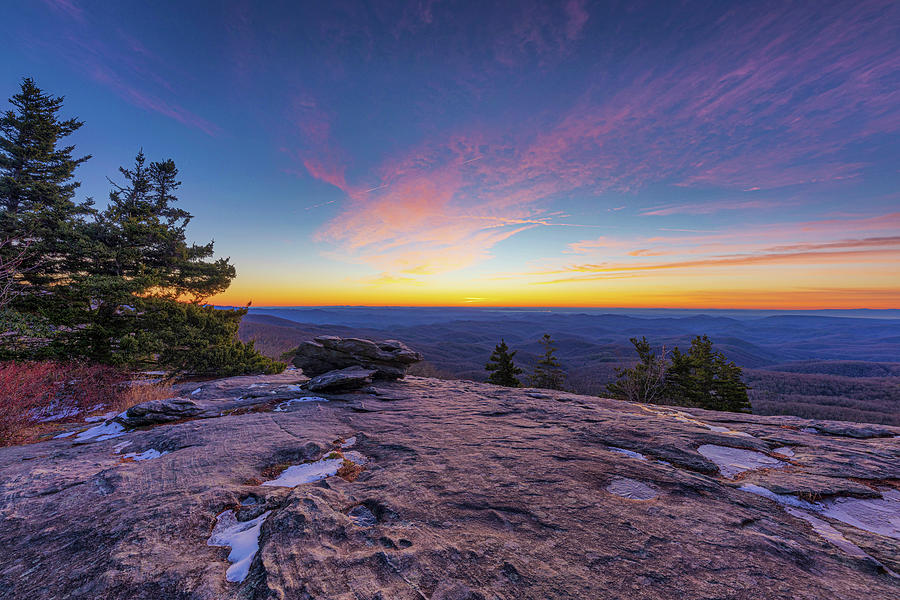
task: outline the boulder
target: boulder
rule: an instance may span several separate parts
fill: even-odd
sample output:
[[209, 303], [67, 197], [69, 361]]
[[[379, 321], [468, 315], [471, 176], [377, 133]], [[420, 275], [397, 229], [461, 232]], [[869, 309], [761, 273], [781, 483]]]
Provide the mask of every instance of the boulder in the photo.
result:
[[317, 376], [311, 379], [305, 386], [309, 391], [319, 391], [353, 389], [360, 388], [371, 383], [376, 374], [376, 370], [355, 366], [332, 371]]
[[205, 409], [195, 400], [181, 397], [175, 397], [167, 399], [153, 400], [135, 405], [113, 420], [129, 428], [138, 427], [176, 421], [181, 419], [199, 416]]
[[414, 351], [400, 341], [392, 340], [376, 341], [354, 338], [342, 338], [334, 336], [318, 336], [312, 341], [303, 342], [296, 350], [292, 361], [295, 366], [302, 369], [305, 375], [313, 377], [336, 370], [356, 366], [375, 371], [374, 378], [391, 380], [404, 377], [410, 365], [423, 360], [422, 354]]

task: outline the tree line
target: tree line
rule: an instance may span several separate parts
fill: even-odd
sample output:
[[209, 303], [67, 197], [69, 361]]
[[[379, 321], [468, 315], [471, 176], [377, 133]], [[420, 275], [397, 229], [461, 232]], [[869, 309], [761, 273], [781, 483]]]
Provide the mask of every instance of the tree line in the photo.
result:
[[[751, 406], [747, 391], [748, 387], [742, 379], [742, 369], [719, 352], [714, 350], [712, 341], [706, 335], [694, 337], [687, 352], [681, 352], [677, 346], [668, 352], [663, 346], [657, 354], [645, 337], [630, 339], [639, 359], [634, 368], [616, 368], [616, 381], [607, 386], [607, 390], [613, 397], [636, 402], [688, 406], [722, 411], [751, 412]], [[544, 348], [544, 353], [536, 364], [530, 377], [531, 387], [562, 390], [565, 378], [564, 371], [555, 356], [556, 348], [549, 334], [545, 334], [540, 342]], [[496, 346], [485, 368], [489, 372], [488, 383], [510, 387], [521, 387], [519, 377], [524, 371], [515, 365], [514, 358], [517, 352], [509, 348], [502, 339]]]
[[78, 357], [94, 362], [132, 368], [163, 368], [171, 371], [224, 375], [253, 372], [277, 372], [283, 365], [259, 354], [251, 344], [236, 340], [237, 328], [247, 309], [219, 310], [205, 303], [207, 299], [225, 290], [237, 273], [228, 258], [215, 259], [213, 244], [188, 243], [185, 232], [193, 216], [178, 206], [178, 169], [172, 159], [150, 160], [139, 150], [131, 167], [120, 167], [117, 180], [110, 179], [109, 202], [101, 211], [91, 199], [76, 201], [76, 169], [92, 157], [79, 155], [65, 139], [84, 125], [76, 118], [61, 117], [63, 99], [44, 92], [29, 78], [23, 79], [19, 92], [10, 99], [12, 107], [0, 116], [0, 359], [45, 359]]

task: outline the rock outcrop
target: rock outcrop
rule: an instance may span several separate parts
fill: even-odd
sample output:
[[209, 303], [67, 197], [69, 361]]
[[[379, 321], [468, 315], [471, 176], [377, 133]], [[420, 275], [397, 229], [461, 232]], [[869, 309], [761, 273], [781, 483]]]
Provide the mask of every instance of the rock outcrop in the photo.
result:
[[[71, 437], [0, 450], [0, 599], [196, 599], [447, 600], [613, 598], [671, 599], [870, 599], [898, 597], [900, 580], [900, 430], [895, 428], [651, 406], [545, 390], [517, 390], [470, 382], [408, 377], [401, 381], [377, 381], [356, 392], [309, 397], [300, 386], [304, 380], [296, 373], [237, 378], [180, 386], [178, 406], [198, 415], [144, 429], [108, 428], [115, 437], [76, 444]], [[134, 412], [136, 417], [176, 414], [156, 404]]]
[[294, 352], [293, 365], [303, 370], [304, 375], [314, 377], [332, 371], [355, 366], [375, 370], [375, 379], [392, 380], [404, 377], [410, 365], [422, 360], [423, 356], [401, 342], [394, 340], [375, 341], [355, 338], [342, 338], [334, 336], [318, 336], [312, 341], [303, 342]]
[[113, 419], [124, 426], [132, 428], [175, 421], [187, 418], [195, 417], [203, 413], [203, 408], [194, 400], [189, 398], [176, 397], [167, 399], [153, 400], [136, 405], [130, 408], [122, 414]]
[[372, 383], [374, 377], [378, 371], [358, 366], [352, 366], [341, 369], [330, 371], [314, 377], [305, 384], [305, 388], [311, 391], [318, 391], [341, 390], [361, 388], [368, 384]]

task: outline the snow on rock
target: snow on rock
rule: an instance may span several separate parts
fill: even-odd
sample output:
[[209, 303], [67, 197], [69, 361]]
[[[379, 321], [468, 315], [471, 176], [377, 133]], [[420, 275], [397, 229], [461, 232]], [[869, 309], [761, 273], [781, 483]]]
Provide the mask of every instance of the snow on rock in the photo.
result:
[[783, 467], [784, 463], [776, 459], [756, 451], [711, 444], [704, 444], [697, 449], [700, 454], [717, 465], [722, 476], [731, 479], [742, 472], [762, 468], [776, 468]]
[[644, 501], [654, 499], [659, 495], [653, 488], [639, 481], [628, 478], [620, 477], [616, 477], [605, 489], [614, 495], [633, 500], [640, 500]]
[[722, 433], [730, 435], [753, 438], [754, 436], [745, 432], [736, 431], [722, 426], [717, 426], [701, 423], [703, 425], [713, 432]]
[[106, 421], [116, 416], [117, 413], [115, 411], [111, 411], [101, 415], [90, 416], [85, 418], [84, 420], [86, 423], [90, 423], [102, 421]]
[[231, 548], [228, 558], [229, 562], [233, 563], [226, 571], [226, 580], [230, 582], [241, 582], [247, 577], [251, 563], [259, 548], [259, 538], [261, 526], [271, 511], [267, 511], [252, 520], [243, 522], [238, 522], [233, 510], [228, 510], [218, 515], [215, 527], [207, 543], [210, 546], [226, 546]]
[[847, 539], [838, 531], [825, 521], [811, 514], [815, 512], [863, 530], [895, 538], [900, 540], [900, 490], [887, 490], [882, 492], [882, 498], [864, 499], [844, 497], [813, 503], [802, 500], [794, 496], [775, 493], [763, 487], [752, 484], [741, 485], [739, 489], [771, 499], [784, 507], [789, 514], [807, 521], [819, 535], [849, 555], [873, 562], [894, 577], [900, 577]]
[[114, 446], [113, 447], [113, 451], [115, 454], [119, 454], [124, 448], [132, 444], [132, 441], [125, 441], [119, 443]]
[[46, 407], [39, 409], [35, 409], [30, 412], [33, 419], [39, 422], [49, 422], [61, 420], [77, 415], [81, 412], [78, 408], [72, 407], [59, 407], [54, 403]]
[[286, 412], [289, 407], [294, 403], [315, 402], [328, 402], [327, 398], [316, 396], [304, 396], [306, 397], [293, 398], [279, 404], [273, 409], [276, 412]]
[[343, 453], [344, 458], [356, 464], [360, 465], [364, 465], [369, 461], [364, 455], [357, 451], [352, 451], [352, 450]]
[[789, 514], [807, 521], [811, 524], [814, 530], [826, 540], [851, 556], [869, 561], [880, 567], [891, 576], [896, 578], [900, 577], [873, 557], [869, 555], [859, 547], [848, 540], [838, 531], [828, 523], [803, 510], [798, 509], [791, 507], [787, 507], [786, 510]]
[[57, 435], [53, 437], [53, 439], [57, 439], [69, 437], [75, 434], [77, 432], [75, 431], [67, 431], [69, 432], [64, 432]]
[[630, 450], [622, 448], [609, 446], [608, 450], [628, 456], [643, 461], [648, 460], [643, 454]]
[[841, 497], [823, 501], [823, 507], [819, 512], [823, 515], [840, 521], [856, 528], [900, 540], [900, 491], [892, 489], [881, 491], [882, 498], [864, 498]]
[[168, 453], [168, 451], [159, 451], [151, 448], [141, 453], [129, 453], [124, 455], [124, 459], [131, 459], [135, 461], [139, 461], [148, 460], [160, 457]]
[[775, 493], [764, 487], [753, 484], [746, 484], [739, 487], [740, 490], [755, 494], [772, 500], [784, 506], [792, 506], [792, 507], [815, 511], [821, 509], [820, 505], [804, 501], [794, 496]]
[[273, 480], [267, 481], [262, 484], [266, 486], [287, 487], [294, 487], [301, 484], [314, 482], [328, 477], [336, 475], [343, 463], [343, 458], [324, 458], [318, 461], [291, 466], [281, 473], [279, 477]]
[[343, 443], [341, 444], [341, 448], [349, 448], [356, 444], [357, 439], [355, 435], [345, 439]]
[[776, 448], [772, 451], [775, 453], [787, 457], [793, 457], [795, 452], [789, 447], [786, 446], [782, 447]]
[[107, 422], [90, 428], [78, 434], [75, 439], [76, 442], [82, 442], [94, 439], [101, 441], [118, 437], [124, 434], [125, 430], [124, 426], [117, 422], [112, 421]]

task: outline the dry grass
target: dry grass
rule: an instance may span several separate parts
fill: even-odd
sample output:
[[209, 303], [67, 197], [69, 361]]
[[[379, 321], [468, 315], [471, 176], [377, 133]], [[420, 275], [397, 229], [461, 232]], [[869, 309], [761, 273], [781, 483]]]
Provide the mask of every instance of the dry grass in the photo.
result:
[[283, 462], [272, 465], [266, 467], [261, 470], [261, 476], [268, 480], [276, 479], [284, 471], [293, 464], [289, 462]]
[[365, 467], [354, 463], [346, 459], [344, 459], [343, 463], [337, 472], [337, 476], [338, 476], [349, 482], [354, 482], [365, 469]]
[[4, 446], [34, 442], [61, 431], [60, 425], [83, 421], [85, 417], [112, 411], [120, 412], [138, 403], [173, 397], [175, 393], [168, 382], [130, 381], [130, 373], [112, 367], [71, 361], [32, 361], [20, 362], [11, 361], [0, 363], [0, 446]]
[[123, 389], [126, 373], [111, 367], [73, 362], [41, 361], [9, 362], [0, 363], [0, 446], [19, 444], [32, 441], [63, 423], [79, 420], [90, 414], [98, 412], [117, 398]]
[[121, 392], [112, 398], [108, 405], [108, 410], [116, 410], [121, 412], [134, 405], [153, 400], [161, 400], [171, 398], [177, 395], [170, 384], [166, 382], [154, 383], [146, 383], [138, 381], [132, 381], [127, 384]]

